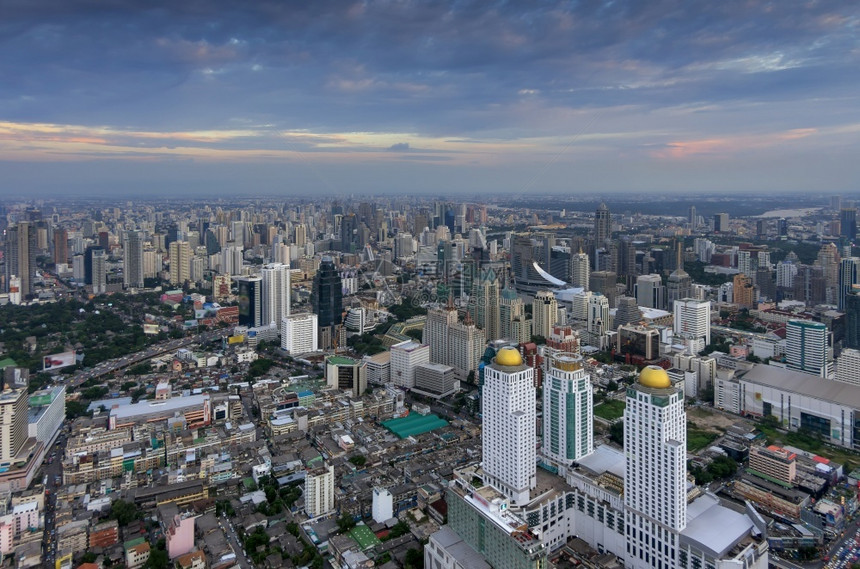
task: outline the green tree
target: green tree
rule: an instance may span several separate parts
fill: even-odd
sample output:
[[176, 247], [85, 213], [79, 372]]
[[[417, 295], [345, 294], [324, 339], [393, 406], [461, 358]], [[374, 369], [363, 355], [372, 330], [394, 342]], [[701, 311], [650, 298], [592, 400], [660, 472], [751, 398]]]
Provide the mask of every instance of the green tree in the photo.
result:
[[423, 551], [420, 549], [411, 548], [406, 553], [404, 564], [405, 569], [423, 569], [424, 565], [424, 560]]
[[345, 533], [352, 529], [355, 525], [355, 521], [352, 515], [345, 513], [338, 518], [337, 523], [338, 529], [340, 533]]
[[367, 460], [365, 456], [361, 455], [356, 455], [354, 456], [349, 458], [349, 462], [353, 464], [358, 467], [361, 467], [365, 465]]
[[609, 429], [609, 439], [620, 446], [623, 446], [624, 438], [624, 426], [623, 421], [617, 421], [611, 425]]
[[109, 518], [117, 520], [118, 524], [121, 526], [125, 526], [129, 524], [133, 521], [141, 518], [141, 511], [132, 503], [119, 499], [112, 502], [110, 510]]
[[88, 405], [83, 402], [74, 400], [66, 401], [66, 419], [71, 420], [84, 415], [87, 414], [87, 409]]

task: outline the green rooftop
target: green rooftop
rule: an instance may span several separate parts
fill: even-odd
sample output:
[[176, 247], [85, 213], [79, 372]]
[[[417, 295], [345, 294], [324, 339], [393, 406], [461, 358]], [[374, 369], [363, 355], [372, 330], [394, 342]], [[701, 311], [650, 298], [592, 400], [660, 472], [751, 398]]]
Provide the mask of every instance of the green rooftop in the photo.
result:
[[411, 413], [407, 417], [392, 419], [382, 423], [383, 427], [389, 430], [401, 439], [425, 433], [447, 426], [448, 422], [434, 414], [423, 415], [416, 413]]
[[381, 542], [366, 524], [358, 524], [349, 533], [350, 537], [357, 542], [363, 551], [381, 543]]
[[334, 365], [356, 365], [356, 360], [347, 357], [341, 356], [331, 356], [327, 358], [327, 362]]
[[5, 358], [5, 359], [0, 360], [0, 369], [3, 369], [10, 366], [17, 366], [17, 364], [13, 359], [9, 358]]

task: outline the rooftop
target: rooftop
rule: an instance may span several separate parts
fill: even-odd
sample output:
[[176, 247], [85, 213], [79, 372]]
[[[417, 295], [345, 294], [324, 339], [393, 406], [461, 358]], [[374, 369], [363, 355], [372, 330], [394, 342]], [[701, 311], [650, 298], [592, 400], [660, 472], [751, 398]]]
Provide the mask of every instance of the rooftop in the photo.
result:
[[822, 379], [820, 377], [767, 365], [754, 365], [750, 370], [740, 376], [740, 381], [746, 381], [816, 399], [840, 404], [860, 410], [860, 386], [833, 380]]

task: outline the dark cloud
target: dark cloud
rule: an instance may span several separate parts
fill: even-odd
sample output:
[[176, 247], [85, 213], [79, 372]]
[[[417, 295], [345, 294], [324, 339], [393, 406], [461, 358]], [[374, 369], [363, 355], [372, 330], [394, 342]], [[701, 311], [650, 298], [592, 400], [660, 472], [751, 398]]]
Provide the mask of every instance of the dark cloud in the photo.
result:
[[390, 146], [387, 150], [393, 152], [406, 152], [410, 150], [410, 146], [409, 143], [402, 142], [404, 143], [397, 143]]

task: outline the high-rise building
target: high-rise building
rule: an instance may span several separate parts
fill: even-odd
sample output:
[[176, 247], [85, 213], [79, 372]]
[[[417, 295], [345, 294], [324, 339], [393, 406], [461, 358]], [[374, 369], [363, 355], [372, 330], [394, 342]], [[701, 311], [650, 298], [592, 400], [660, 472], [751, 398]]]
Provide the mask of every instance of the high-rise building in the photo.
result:
[[598, 207], [595, 213], [594, 230], [594, 238], [598, 246], [602, 246], [606, 240], [610, 239], [611, 233], [611, 218], [609, 210], [605, 203], [601, 203]]
[[142, 288], [144, 285], [144, 262], [143, 258], [144, 246], [143, 234], [138, 231], [127, 231], [126, 238], [123, 247], [123, 283], [125, 288]]
[[253, 327], [258, 327], [263, 325], [262, 312], [262, 278], [259, 276], [244, 276], [235, 278], [238, 287], [239, 324], [244, 326]]
[[91, 249], [92, 288], [93, 294], [102, 294], [106, 292], [107, 280], [107, 258], [106, 251], [100, 247]]
[[443, 363], [454, 368], [459, 380], [467, 380], [472, 372], [476, 372], [486, 345], [486, 338], [484, 332], [476, 326], [467, 313], [464, 321], [452, 324], [448, 329], [448, 345], [447, 349], [448, 361]]
[[794, 279], [798, 272], [798, 268], [796, 264], [785, 260], [776, 265], [776, 285], [778, 289], [791, 289], [794, 285]]
[[291, 293], [290, 270], [288, 265], [272, 263], [263, 267], [261, 271], [262, 285], [262, 318], [264, 324], [274, 323], [279, 325], [285, 317], [290, 316], [290, 297]]
[[537, 336], [541, 336], [545, 338], [551, 333], [553, 327], [557, 322], [558, 308], [557, 301], [554, 294], [550, 291], [539, 291], [535, 297], [532, 304], [533, 335]]
[[856, 257], [846, 257], [841, 260], [838, 278], [838, 311], [844, 311], [845, 307], [845, 299], [855, 285], [860, 284], [860, 258]]
[[610, 308], [614, 308], [616, 304], [617, 292], [617, 273], [613, 271], [593, 271], [590, 276], [590, 290], [596, 293], [600, 293], [607, 298]]
[[170, 284], [183, 286], [186, 281], [190, 281], [190, 271], [192, 252], [190, 245], [187, 241], [175, 241], [170, 243], [169, 248], [170, 276]]
[[342, 284], [340, 275], [336, 269], [332, 258], [327, 256], [322, 259], [313, 281], [312, 302], [313, 310], [318, 316], [320, 327], [339, 326], [342, 322], [343, 305], [342, 292]]
[[587, 254], [580, 250], [579, 252], [571, 256], [570, 265], [570, 283], [572, 287], [578, 287], [584, 290], [590, 290], [590, 261]]
[[688, 222], [691, 229], [696, 229], [698, 222], [697, 210], [695, 205], [690, 205], [688, 212]]
[[615, 315], [613, 321], [613, 327], [616, 328], [623, 325], [637, 323], [642, 320], [642, 314], [634, 297], [624, 296], [620, 296], [617, 300], [617, 306]]
[[751, 278], [743, 273], [734, 275], [733, 280], [732, 292], [733, 296], [733, 303], [741, 307], [749, 308], [753, 308], [756, 300], [755, 288]]
[[448, 365], [448, 341], [447, 337], [449, 327], [458, 322], [458, 316], [457, 311], [450, 299], [448, 305], [443, 308], [436, 308], [428, 310], [427, 318], [424, 328], [422, 338], [422, 343], [428, 345], [430, 350], [429, 357], [431, 362]]
[[826, 289], [826, 302], [830, 304], [837, 304], [839, 273], [841, 257], [839, 253], [838, 249], [834, 243], [827, 243], [821, 247], [816, 259], [815, 264], [822, 268]]
[[292, 314], [283, 318], [281, 326], [281, 348], [291, 354], [299, 354], [318, 351], [317, 322], [317, 315], [312, 313], [301, 313], [299, 314]]
[[590, 377], [583, 368], [582, 358], [571, 354], [558, 353], [547, 358], [545, 367], [546, 371], [543, 388], [543, 424], [542, 455], [563, 469], [593, 451], [593, 403]]
[[530, 330], [527, 337], [521, 336], [524, 332], [522, 324], [526, 321], [523, 303], [514, 289], [510, 288], [506, 288], [502, 291], [499, 306], [499, 321], [500, 327], [499, 334], [499, 338], [510, 340], [517, 344], [530, 341], [531, 335]]
[[459, 381], [456, 378], [456, 370], [452, 367], [441, 364], [425, 363], [417, 365], [414, 369], [415, 384], [413, 390], [419, 394], [438, 399], [455, 393], [459, 385]]
[[33, 293], [33, 283], [36, 272], [36, 234], [35, 227], [29, 222], [23, 221], [8, 228], [6, 233], [5, 266], [6, 288], [8, 292], [11, 275], [16, 275], [20, 280], [20, 293], [23, 298]]
[[25, 387], [13, 388], [5, 384], [3, 389], [0, 393], [0, 462], [9, 463], [22, 448], [28, 436], [28, 391]]
[[469, 309], [473, 319], [484, 332], [486, 339], [491, 340], [502, 338], [500, 319], [500, 305], [499, 290], [500, 282], [495, 270], [491, 267], [487, 267], [480, 272], [473, 285]]
[[669, 569], [686, 565], [678, 562], [680, 550], [679, 534], [687, 525], [686, 456], [686, 420], [683, 391], [674, 387], [665, 370], [657, 366], [647, 366], [641, 373], [637, 383], [628, 388], [624, 416], [624, 449], [625, 453], [624, 502], [626, 512], [627, 544], [626, 566], [636, 569]]
[[840, 211], [840, 235], [849, 239], [852, 240], [856, 239], [857, 235], [857, 222], [856, 217], [857, 213], [857, 209], [852, 207], [853, 208], [842, 208]]
[[699, 353], [711, 342], [710, 316], [711, 302], [689, 298], [674, 301], [673, 310], [673, 331], [676, 336], [682, 339], [683, 344], [691, 348], [691, 353]]
[[789, 320], [786, 327], [786, 365], [788, 369], [826, 378], [832, 378], [832, 349], [829, 344], [830, 333], [824, 323], [802, 320]]
[[589, 298], [587, 311], [586, 330], [586, 340], [589, 345], [602, 349], [606, 348], [607, 333], [609, 332], [610, 320], [610, 308], [608, 298], [598, 293], [595, 293]]
[[69, 262], [68, 231], [62, 228], [55, 228], [53, 234], [53, 260], [55, 264], [66, 264]]
[[648, 308], [665, 309], [665, 290], [663, 285], [661, 276], [658, 274], [645, 274], [637, 277], [634, 292], [638, 306]]
[[365, 361], [341, 356], [328, 356], [325, 361], [326, 363], [325, 374], [328, 387], [348, 392], [353, 397], [357, 398], [362, 396], [367, 388], [367, 365]]
[[684, 299], [692, 296], [692, 279], [688, 273], [683, 268], [684, 264], [680, 241], [677, 246], [676, 257], [676, 269], [672, 272], [668, 278], [666, 288], [667, 306], [672, 306], [676, 300]]
[[412, 389], [415, 385], [415, 370], [418, 365], [425, 364], [430, 362], [430, 350], [429, 346], [413, 341], [405, 341], [391, 346], [390, 351], [390, 373], [391, 381], [397, 386], [406, 389]]
[[836, 366], [835, 379], [847, 383], [851, 383], [856, 385], [860, 385], [860, 350], [848, 348], [849, 349], [843, 349], [840, 355], [836, 360]]
[[483, 418], [482, 436], [484, 481], [501, 492], [515, 503], [521, 505], [529, 502], [530, 490], [536, 487], [536, 437], [535, 430], [536, 410], [535, 403], [534, 370], [523, 363], [521, 354], [515, 348], [502, 348], [497, 353], [491, 364], [484, 367], [484, 382], [482, 394]]
[[844, 346], [847, 348], [860, 349], [860, 290], [855, 290], [848, 294], [845, 299], [846, 329], [845, 333]]
[[714, 232], [719, 232], [724, 233], [729, 232], [729, 213], [718, 213], [714, 215]]
[[305, 512], [311, 518], [318, 517], [333, 512], [335, 507], [335, 496], [334, 491], [335, 487], [334, 472], [334, 467], [331, 465], [326, 466], [324, 465], [307, 472], [305, 479], [304, 498], [305, 496]]

